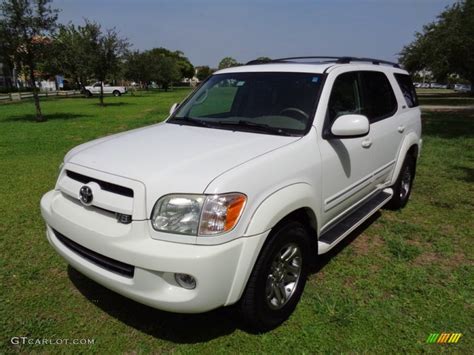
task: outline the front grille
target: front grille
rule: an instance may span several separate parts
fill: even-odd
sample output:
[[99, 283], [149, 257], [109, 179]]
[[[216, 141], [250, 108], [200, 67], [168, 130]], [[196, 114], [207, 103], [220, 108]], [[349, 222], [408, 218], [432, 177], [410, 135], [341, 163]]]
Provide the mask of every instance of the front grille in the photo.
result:
[[134, 274], [134, 266], [124, 263], [100, 254], [93, 251], [80, 245], [64, 236], [64, 235], [54, 230], [55, 235], [60, 242], [68, 248], [77, 254], [91, 262], [107, 270], [115, 273], [129, 278], [133, 278]]
[[134, 195], [133, 190], [129, 188], [114, 184], [90, 177], [68, 170], [66, 170], [67, 176], [72, 179], [80, 182], [86, 184], [90, 182], [94, 182], [100, 185], [101, 189], [114, 193], [129, 197], [133, 197]]

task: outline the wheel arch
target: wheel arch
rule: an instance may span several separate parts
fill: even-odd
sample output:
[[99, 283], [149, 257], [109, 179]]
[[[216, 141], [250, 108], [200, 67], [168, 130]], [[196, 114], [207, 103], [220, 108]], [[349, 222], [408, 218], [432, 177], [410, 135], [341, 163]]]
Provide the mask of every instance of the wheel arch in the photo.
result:
[[[250, 236], [264, 234], [265, 238], [252, 245], [253, 256], [246, 256], [248, 262], [243, 263], [239, 263], [239, 268], [236, 273], [238, 276], [234, 281], [225, 305], [233, 304], [239, 300], [247, 286], [248, 281], [258, 259], [265, 245], [270, 242], [272, 235], [272, 231], [290, 221], [300, 221], [307, 229], [311, 237], [311, 244], [314, 248], [314, 256], [317, 257], [317, 237], [318, 233], [317, 210], [315, 207], [314, 192], [309, 184], [303, 183], [293, 184], [275, 192], [265, 199], [257, 208], [252, 217], [245, 234], [249, 238], [253, 238]], [[287, 202], [282, 205], [282, 201]]]
[[420, 153], [421, 145], [421, 141], [418, 136], [413, 132], [406, 136], [402, 144], [398, 154], [397, 159], [391, 180], [391, 186], [395, 183], [399, 174], [406, 156], [411, 155], [416, 161]]
[[257, 207], [252, 216], [246, 230], [245, 235], [256, 235], [272, 229], [276, 226], [290, 219], [299, 221], [305, 224], [317, 237], [318, 225], [318, 207], [316, 204], [317, 199], [313, 189], [308, 183], [297, 183], [278, 190], [269, 196]]

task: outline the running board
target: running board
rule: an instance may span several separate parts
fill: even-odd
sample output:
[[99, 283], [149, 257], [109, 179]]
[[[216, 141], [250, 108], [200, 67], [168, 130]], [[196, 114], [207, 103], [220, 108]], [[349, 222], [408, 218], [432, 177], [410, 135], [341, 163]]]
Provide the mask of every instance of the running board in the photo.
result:
[[330, 250], [377, 211], [390, 200], [393, 194], [393, 190], [391, 188], [387, 188], [377, 193], [367, 201], [335, 225], [321, 235], [318, 242], [318, 254], [324, 254]]

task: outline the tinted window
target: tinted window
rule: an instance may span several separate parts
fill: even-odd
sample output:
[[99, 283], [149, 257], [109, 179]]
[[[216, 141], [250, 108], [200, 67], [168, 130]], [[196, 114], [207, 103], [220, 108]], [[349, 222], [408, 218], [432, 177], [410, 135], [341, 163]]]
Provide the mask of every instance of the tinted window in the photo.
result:
[[225, 116], [230, 113], [238, 88], [238, 81], [234, 80], [222, 80], [209, 88], [209, 90], [205, 90], [196, 96], [195, 104], [191, 106], [188, 115], [191, 117], [205, 117], [217, 115], [218, 116]]
[[330, 122], [332, 122], [339, 116], [347, 114], [361, 114], [362, 110], [359, 85], [357, 72], [349, 72], [339, 75], [336, 79], [333, 86], [328, 106], [328, 111]]
[[234, 73], [213, 75], [185, 103], [168, 122], [173, 123], [184, 119], [197, 120], [213, 128], [233, 128], [237, 130], [250, 130], [252, 125], [256, 129], [255, 125], [264, 125], [294, 134], [303, 134], [311, 122], [311, 117], [314, 113], [317, 96], [321, 85], [322, 75], [310, 73], [249, 72], [247, 73]]
[[407, 104], [409, 108], [413, 107], [418, 106], [418, 101], [416, 92], [410, 76], [405, 74], [394, 74], [395, 77], [399, 85], [404, 97]]
[[393, 90], [389, 81], [385, 74], [381, 72], [369, 71], [360, 72], [364, 101], [362, 113], [368, 117], [371, 123], [390, 116], [394, 114], [397, 108], [397, 102]]

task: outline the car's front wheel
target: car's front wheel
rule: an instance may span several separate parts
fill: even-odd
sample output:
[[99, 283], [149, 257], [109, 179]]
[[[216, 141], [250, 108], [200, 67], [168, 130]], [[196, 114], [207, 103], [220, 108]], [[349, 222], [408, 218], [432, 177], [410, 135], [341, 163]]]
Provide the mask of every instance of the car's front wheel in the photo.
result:
[[121, 96], [121, 95], [120, 91], [116, 90], [114, 90], [113, 93], [114, 96], [117, 97]]
[[311, 246], [308, 232], [302, 224], [292, 220], [279, 227], [268, 237], [269, 239], [264, 246], [256, 263], [239, 304], [240, 312], [244, 320], [254, 331], [266, 331], [274, 328], [286, 320], [293, 312], [301, 296], [305, 286], [308, 270]]

